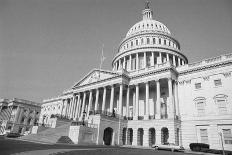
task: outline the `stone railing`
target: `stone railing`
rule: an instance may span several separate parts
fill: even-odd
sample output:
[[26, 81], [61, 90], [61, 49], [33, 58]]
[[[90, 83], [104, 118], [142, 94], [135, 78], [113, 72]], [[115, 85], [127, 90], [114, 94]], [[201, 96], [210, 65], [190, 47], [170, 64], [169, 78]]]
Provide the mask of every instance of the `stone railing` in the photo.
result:
[[202, 61], [192, 63], [177, 67], [176, 69], [180, 72], [183, 71], [195, 68], [209, 65], [219, 63], [225, 61], [232, 61], [232, 52], [231, 54], [227, 54], [211, 58], [202, 60]]
[[97, 128], [98, 127], [97, 124], [88, 123], [84, 121], [73, 121], [72, 123], [71, 121], [71, 126], [83, 126], [91, 128]]
[[34, 102], [22, 99], [15, 98], [14, 97], [13, 102], [17, 102], [31, 105], [40, 106], [42, 105], [39, 103]]

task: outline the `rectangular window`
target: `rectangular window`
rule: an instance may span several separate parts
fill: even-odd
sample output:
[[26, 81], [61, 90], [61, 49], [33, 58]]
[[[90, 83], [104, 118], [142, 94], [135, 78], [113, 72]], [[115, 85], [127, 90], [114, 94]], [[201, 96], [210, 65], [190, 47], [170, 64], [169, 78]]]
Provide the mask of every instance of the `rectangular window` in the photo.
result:
[[201, 87], [201, 83], [195, 83], [195, 89], [200, 89]]
[[218, 80], [214, 80], [215, 87], [216, 86], [221, 86], [222, 84], [221, 79], [216, 79]]
[[223, 129], [222, 132], [223, 130], [223, 135], [225, 144], [232, 144], [232, 138], [231, 129]]
[[198, 115], [201, 116], [205, 114], [205, 103], [203, 102], [199, 102], [198, 101], [197, 106]]
[[207, 129], [200, 129], [200, 131], [201, 143], [206, 143], [207, 145], [208, 141], [208, 136]]
[[222, 99], [217, 99], [218, 108], [219, 110], [219, 114], [226, 114], [227, 112], [226, 101]]

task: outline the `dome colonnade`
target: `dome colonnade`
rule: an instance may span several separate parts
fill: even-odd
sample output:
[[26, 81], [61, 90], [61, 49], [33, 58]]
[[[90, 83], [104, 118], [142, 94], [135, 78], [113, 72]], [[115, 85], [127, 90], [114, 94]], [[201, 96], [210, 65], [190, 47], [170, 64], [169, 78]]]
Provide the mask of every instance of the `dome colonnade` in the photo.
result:
[[178, 41], [172, 37], [170, 32], [166, 26], [160, 22], [152, 19], [153, 13], [151, 9], [147, 8], [143, 11], [143, 20], [137, 23], [131, 27], [126, 36], [119, 46], [118, 52], [114, 58], [112, 63], [113, 71], [117, 71], [123, 69], [127, 70], [129, 72], [151, 67], [151, 66], [155, 66], [162, 63], [169, 62], [177, 67], [188, 63], [187, 59], [180, 51], [180, 45]]

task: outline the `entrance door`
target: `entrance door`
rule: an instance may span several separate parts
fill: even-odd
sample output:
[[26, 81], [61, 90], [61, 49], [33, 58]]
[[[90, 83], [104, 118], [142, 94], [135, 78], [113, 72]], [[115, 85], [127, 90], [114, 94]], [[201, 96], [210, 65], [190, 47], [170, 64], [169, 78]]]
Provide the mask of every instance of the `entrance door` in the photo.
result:
[[109, 127], [104, 130], [103, 140], [105, 145], [111, 145], [113, 133], [113, 129]]

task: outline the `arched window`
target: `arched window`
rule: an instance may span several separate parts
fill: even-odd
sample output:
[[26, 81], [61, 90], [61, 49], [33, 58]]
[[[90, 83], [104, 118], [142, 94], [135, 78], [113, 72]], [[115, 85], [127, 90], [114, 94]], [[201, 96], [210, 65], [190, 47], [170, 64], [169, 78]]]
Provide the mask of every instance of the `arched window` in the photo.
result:
[[147, 44], [150, 44], [150, 40], [151, 39], [147, 38]]
[[197, 112], [199, 116], [205, 115], [205, 111], [206, 99], [203, 97], [198, 97], [194, 99], [195, 104], [197, 111]]
[[227, 112], [227, 98], [228, 96], [223, 94], [219, 94], [215, 96], [214, 99], [216, 106], [217, 104], [219, 114], [226, 114]]
[[157, 43], [156, 42], [156, 39], [154, 37], [153, 39], [153, 44]]
[[161, 38], [159, 38], [159, 44], [161, 44]]

